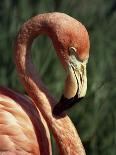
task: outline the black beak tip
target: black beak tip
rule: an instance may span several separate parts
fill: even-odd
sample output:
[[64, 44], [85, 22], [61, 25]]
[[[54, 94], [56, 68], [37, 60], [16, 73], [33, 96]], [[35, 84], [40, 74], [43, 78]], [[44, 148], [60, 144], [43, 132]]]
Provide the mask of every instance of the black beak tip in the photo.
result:
[[82, 101], [83, 97], [79, 98], [78, 98], [75, 96], [74, 98], [68, 99], [63, 96], [62, 96], [59, 102], [60, 103], [57, 103], [53, 109], [52, 113], [56, 116], [61, 116], [63, 112], [70, 108], [76, 103], [80, 102], [81, 99]]
[[61, 113], [57, 107], [55, 106], [52, 113], [56, 116], [59, 116]]
[[56, 116], [60, 116], [64, 110], [64, 106], [63, 106], [62, 102], [58, 102], [60, 103], [57, 103], [53, 109], [53, 112], [52, 113]]

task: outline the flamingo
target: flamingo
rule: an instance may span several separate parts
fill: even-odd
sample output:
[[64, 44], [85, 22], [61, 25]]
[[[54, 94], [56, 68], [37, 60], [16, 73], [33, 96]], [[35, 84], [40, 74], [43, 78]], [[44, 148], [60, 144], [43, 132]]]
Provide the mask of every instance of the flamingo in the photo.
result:
[[[52, 154], [51, 147], [50, 139], [49, 130], [50, 129], [55, 139], [60, 151], [60, 155], [84, 155], [86, 154], [80, 138], [73, 124], [70, 119], [64, 111], [70, 107], [84, 97], [86, 93], [87, 87], [86, 65], [89, 57], [89, 49], [90, 45], [89, 41], [89, 37], [86, 29], [80, 22], [66, 14], [54, 12], [55, 13], [47, 13], [38, 15], [28, 20], [21, 28], [16, 38], [14, 50], [15, 52], [15, 60], [17, 71], [21, 81], [25, 88], [29, 96], [29, 97], [23, 95], [19, 93], [6, 88], [0, 88], [0, 154], [17, 154], [26, 155], [31, 154], [36, 155], [47, 155]], [[51, 39], [56, 50], [57, 54], [60, 59], [63, 66], [67, 73], [67, 77], [65, 82], [63, 94], [59, 102], [51, 95], [41, 80], [40, 76], [36, 72], [35, 68], [31, 60], [30, 51], [33, 40], [40, 34], [44, 34], [48, 35]]]

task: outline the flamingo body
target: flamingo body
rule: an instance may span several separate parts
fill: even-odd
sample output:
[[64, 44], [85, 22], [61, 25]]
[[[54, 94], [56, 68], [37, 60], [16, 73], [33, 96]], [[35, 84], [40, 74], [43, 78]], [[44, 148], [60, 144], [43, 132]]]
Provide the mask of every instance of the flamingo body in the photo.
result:
[[[17, 92], [15, 92], [9, 89], [1, 87], [0, 90], [0, 154], [3, 155], [3, 154], [8, 155], [34, 155], [45, 154], [47, 155], [51, 153], [50, 147], [50, 143], [49, 138], [50, 140], [49, 133], [47, 127], [42, 125], [46, 125], [40, 113], [33, 104], [31, 100], [26, 96], [24, 96]], [[46, 149], [42, 150], [41, 149], [42, 147], [46, 145]], [[44, 135], [45, 133], [46, 131], [46, 135]]]

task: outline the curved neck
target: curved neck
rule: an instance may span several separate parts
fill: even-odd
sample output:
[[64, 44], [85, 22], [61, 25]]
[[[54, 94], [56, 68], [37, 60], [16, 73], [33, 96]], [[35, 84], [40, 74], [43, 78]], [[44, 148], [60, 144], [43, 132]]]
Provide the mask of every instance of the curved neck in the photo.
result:
[[35, 17], [25, 23], [18, 34], [15, 45], [15, 60], [18, 72], [22, 82], [24, 85], [27, 92], [31, 97], [34, 101], [37, 106], [38, 107], [53, 133], [53, 134], [60, 149], [61, 154], [64, 155], [85, 155], [85, 152], [80, 139], [71, 121], [68, 116], [64, 116], [61, 118], [56, 118], [56, 117], [52, 115], [52, 109], [56, 101], [49, 93], [39, 77], [36, 72], [32, 63], [30, 55], [30, 49], [33, 39], [42, 33], [47, 34], [53, 41], [54, 43], [55, 39], [55, 34], [55, 30], [51, 23], [52, 18], [50, 18], [51, 14], [44, 14]]

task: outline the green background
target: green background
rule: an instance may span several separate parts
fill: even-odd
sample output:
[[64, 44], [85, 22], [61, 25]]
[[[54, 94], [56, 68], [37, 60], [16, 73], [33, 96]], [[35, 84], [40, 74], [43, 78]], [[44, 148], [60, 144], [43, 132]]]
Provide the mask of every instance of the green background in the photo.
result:
[[[48, 0], [5, 0], [0, 2], [0, 84], [7, 87], [24, 92], [24, 90], [19, 81], [18, 76], [16, 72], [13, 57], [13, 46], [16, 35], [20, 27], [25, 21], [31, 17], [41, 13], [54, 11], [63, 12], [77, 19], [85, 25], [89, 33], [90, 37], [91, 46], [90, 53], [90, 57], [87, 68], [88, 72], [88, 89], [86, 97], [77, 105], [68, 111], [68, 113], [77, 128], [83, 143], [86, 150], [87, 155], [116, 155], [116, 1], [114, 0]], [[59, 99], [63, 89], [64, 84], [65, 74], [59, 61], [57, 57], [51, 42], [46, 36], [40, 36], [34, 43], [32, 48], [33, 54], [33, 61], [44, 82], [47, 86], [52, 94], [58, 99]], [[52, 135], [53, 155], [57, 155], [56, 146]]]

